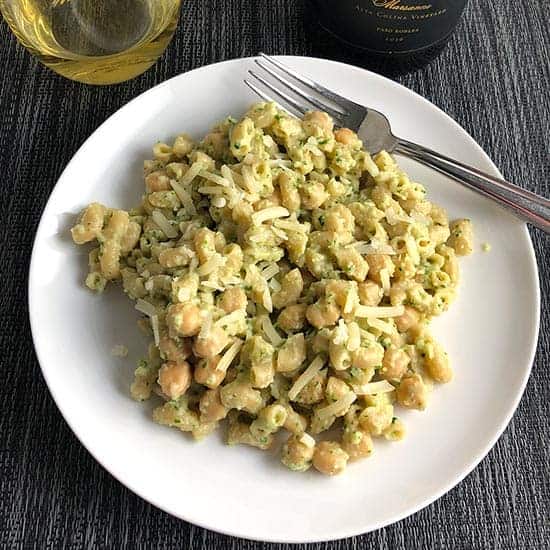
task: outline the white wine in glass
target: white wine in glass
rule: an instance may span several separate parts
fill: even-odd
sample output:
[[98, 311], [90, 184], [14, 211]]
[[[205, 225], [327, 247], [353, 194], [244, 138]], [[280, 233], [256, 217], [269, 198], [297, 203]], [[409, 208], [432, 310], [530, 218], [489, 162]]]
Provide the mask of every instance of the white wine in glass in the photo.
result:
[[67, 78], [91, 84], [113, 84], [133, 78], [149, 68], [165, 50], [173, 35], [177, 25], [181, 0], [0, 0], [0, 11], [21, 43], [45, 65]]

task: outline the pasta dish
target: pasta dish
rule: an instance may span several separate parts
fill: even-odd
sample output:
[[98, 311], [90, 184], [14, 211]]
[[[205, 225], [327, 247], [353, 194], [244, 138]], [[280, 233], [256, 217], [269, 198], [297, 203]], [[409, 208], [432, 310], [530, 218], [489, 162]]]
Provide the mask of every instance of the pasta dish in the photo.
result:
[[227, 443], [270, 449], [282, 433], [281, 462], [293, 471], [304, 471], [311, 467], [331, 476], [344, 470], [348, 462], [370, 456], [374, 439], [401, 440], [406, 430], [398, 415], [399, 408], [425, 410], [432, 388], [453, 378], [448, 355], [429, 331], [430, 320], [446, 311], [455, 298], [459, 281], [458, 257], [472, 253], [472, 223], [464, 218], [450, 223], [445, 210], [427, 200], [425, 187], [411, 180], [386, 151], [371, 157], [356, 134], [347, 128], [335, 129], [331, 118], [324, 112], [308, 112], [302, 120], [291, 117], [271, 102], [253, 105], [239, 121], [228, 116], [197, 143], [183, 133], [172, 144], [156, 143], [152, 159], [144, 162], [145, 191], [140, 206], [126, 211], [92, 203], [84, 210], [71, 233], [75, 244], [95, 243], [89, 255], [89, 273], [85, 282], [91, 290], [101, 293], [109, 282], [118, 282], [143, 316], [138, 324], [152, 339], [147, 356], [138, 365], [130, 393], [135, 400], [159, 399], [153, 420], [203, 439], [224, 423]]

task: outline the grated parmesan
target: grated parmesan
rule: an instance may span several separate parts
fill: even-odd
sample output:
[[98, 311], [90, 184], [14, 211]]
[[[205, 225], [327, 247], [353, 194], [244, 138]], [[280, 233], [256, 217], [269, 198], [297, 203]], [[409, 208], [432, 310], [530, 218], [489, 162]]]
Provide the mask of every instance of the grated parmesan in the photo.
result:
[[259, 225], [265, 221], [289, 216], [289, 211], [283, 207], [276, 206], [266, 208], [255, 213], [251, 217], [252, 223], [255, 225]]
[[390, 292], [391, 285], [390, 280], [389, 270], [386, 268], [384, 268], [380, 270], [379, 274], [383, 291], [384, 296], [388, 296]]
[[321, 370], [325, 363], [325, 359], [319, 354], [311, 363], [307, 368], [298, 378], [293, 385], [289, 391], [288, 396], [290, 400], [295, 399], [300, 392]]
[[170, 184], [173, 190], [176, 194], [182, 204], [190, 215], [196, 215], [196, 210], [192, 199], [189, 193], [185, 190], [183, 186], [174, 180], [170, 180]]
[[404, 314], [405, 309], [403, 305], [391, 306], [372, 306], [358, 305], [355, 309], [354, 313], [356, 317], [361, 318], [381, 318], [398, 317]]
[[277, 347], [281, 345], [284, 341], [275, 328], [272, 323], [270, 318], [267, 315], [262, 318], [262, 329], [265, 335], [270, 341], [273, 345]]
[[151, 319], [151, 324], [153, 332], [155, 344], [158, 348], [160, 341], [159, 324], [157, 315], [153, 315], [150, 319]]
[[135, 309], [146, 315], [150, 317], [156, 315], [156, 309], [151, 303], [139, 298], [136, 302]]
[[152, 214], [152, 218], [156, 225], [165, 233], [166, 237], [170, 238], [170, 239], [178, 237], [178, 231], [171, 225], [166, 217], [158, 210], [153, 210]]
[[352, 391], [350, 391], [342, 397], [336, 401], [327, 406], [317, 410], [317, 415], [319, 419], [326, 418], [332, 416], [341, 416], [346, 413], [349, 408], [353, 402], [357, 399], [357, 395]]
[[352, 386], [354, 392], [358, 395], [373, 395], [377, 394], [388, 393], [395, 390], [394, 386], [386, 380], [375, 382], [369, 383], [362, 385], [356, 385]]
[[231, 363], [239, 352], [243, 344], [242, 340], [237, 339], [227, 350], [221, 358], [216, 366], [216, 370], [224, 372], [228, 369]]

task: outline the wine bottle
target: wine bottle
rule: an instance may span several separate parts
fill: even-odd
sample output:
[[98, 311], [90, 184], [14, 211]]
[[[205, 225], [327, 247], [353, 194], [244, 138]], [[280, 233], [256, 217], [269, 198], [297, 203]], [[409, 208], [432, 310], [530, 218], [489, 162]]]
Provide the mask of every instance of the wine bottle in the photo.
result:
[[388, 66], [399, 67], [414, 67], [423, 65], [437, 55], [444, 47], [459, 22], [467, 0], [310, 0], [313, 7], [322, 26], [329, 32], [350, 45], [363, 49], [374, 59], [387, 62]]

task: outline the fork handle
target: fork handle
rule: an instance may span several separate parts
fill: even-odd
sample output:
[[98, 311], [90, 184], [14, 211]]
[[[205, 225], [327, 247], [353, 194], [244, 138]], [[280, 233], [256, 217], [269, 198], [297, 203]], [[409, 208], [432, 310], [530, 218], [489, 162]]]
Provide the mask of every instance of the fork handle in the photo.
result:
[[512, 184], [502, 179], [494, 177], [475, 168], [443, 155], [425, 147], [405, 140], [399, 139], [392, 152], [408, 157], [434, 169], [463, 185], [493, 200], [513, 213], [518, 217], [547, 233], [550, 233], [550, 200]]

